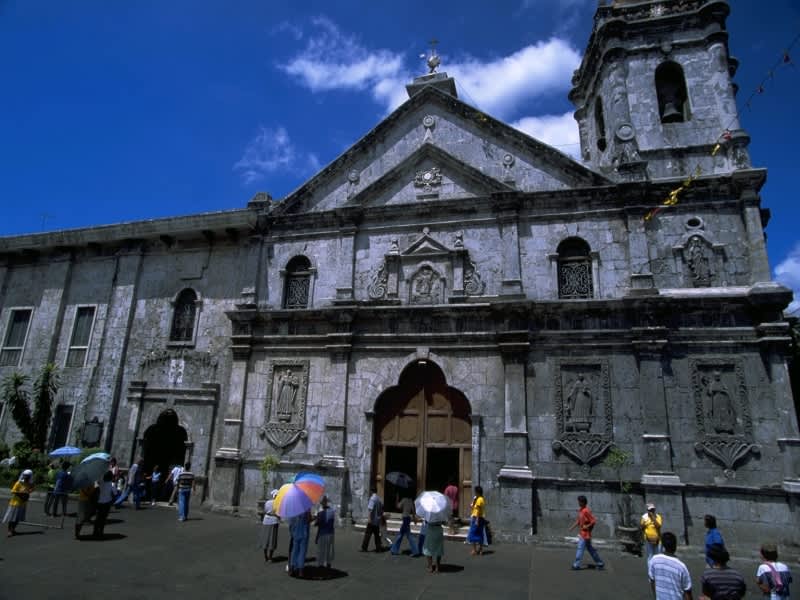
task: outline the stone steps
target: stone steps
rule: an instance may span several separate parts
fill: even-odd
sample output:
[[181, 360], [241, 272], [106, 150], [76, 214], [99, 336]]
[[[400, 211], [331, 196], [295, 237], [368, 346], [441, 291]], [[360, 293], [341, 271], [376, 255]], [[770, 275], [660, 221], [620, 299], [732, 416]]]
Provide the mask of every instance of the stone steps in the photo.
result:
[[[470, 526], [462, 521], [461, 525], [451, 528], [445, 525], [444, 528], [444, 539], [465, 541]], [[386, 535], [393, 538], [400, 529], [402, 522], [402, 518], [387, 513], [387, 525], [383, 530]], [[421, 520], [415, 524], [412, 520], [411, 527], [411, 531], [414, 535], [418, 535], [422, 524]], [[364, 531], [366, 528], [366, 524], [362, 522], [358, 522], [353, 525], [355, 530]]]

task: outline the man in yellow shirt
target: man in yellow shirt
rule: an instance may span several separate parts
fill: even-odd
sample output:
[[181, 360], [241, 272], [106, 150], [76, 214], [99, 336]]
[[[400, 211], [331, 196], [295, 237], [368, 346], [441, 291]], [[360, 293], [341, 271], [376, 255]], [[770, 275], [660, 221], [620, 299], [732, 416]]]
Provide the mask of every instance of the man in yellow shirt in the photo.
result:
[[656, 513], [656, 506], [652, 503], [647, 503], [647, 512], [641, 516], [640, 525], [643, 533], [648, 565], [653, 555], [661, 553], [661, 540], [662, 516]]

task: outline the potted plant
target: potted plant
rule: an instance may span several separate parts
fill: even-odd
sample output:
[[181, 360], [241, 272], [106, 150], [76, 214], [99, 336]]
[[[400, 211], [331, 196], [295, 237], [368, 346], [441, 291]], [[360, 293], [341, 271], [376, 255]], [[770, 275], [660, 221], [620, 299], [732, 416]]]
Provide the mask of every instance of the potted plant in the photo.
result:
[[258, 502], [258, 514], [263, 517], [263, 509], [264, 503], [267, 498], [270, 491], [272, 479], [272, 474], [274, 470], [280, 463], [280, 459], [272, 454], [267, 454], [259, 464], [259, 468], [262, 478], [262, 484], [263, 496]]
[[633, 510], [633, 500], [631, 492], [631, 482], [623, 480], [622, 473], [623, 469], [633, 463], [631, 454], [615, 446], [610, 449], [603, 463], [616, 471], [619, 486], [620, 496], [617, 503], [618, 519], [616, 530], [617, 538], [626, 550], [641, 556], [641, 533], [640, 528], [634, 517]]

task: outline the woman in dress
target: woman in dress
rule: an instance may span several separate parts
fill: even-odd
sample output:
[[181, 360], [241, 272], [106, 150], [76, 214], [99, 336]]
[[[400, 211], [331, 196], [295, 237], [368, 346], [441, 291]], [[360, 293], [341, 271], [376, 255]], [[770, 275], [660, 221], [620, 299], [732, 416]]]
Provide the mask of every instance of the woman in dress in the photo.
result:
[[278, 527], [281, 519], [274, 513], [274, 500], [278, 493], [278, 489], [273, 489], [270, 494], [270, 499], [266, 500], [264, 506], [264, 516], [262, 520], [262, 525], [260, 529], [258, 546], [263, 550], [264, 556], [266, 562], [272, 562], [274, 552], [277, 546], [278, 538]]
[[475, 496], [472, 501], [471, 506], [471, 518], [467, 541], [473, 545], [471, 555], [481, 555], [483, 552], [483, 546], [485, 538], [485, 501], [483, 494], [482, 486], [476, 486], [475, 491]]
[[11, 497], [3, 521], [4, 523], [8, 523], [8, 531], [7, 536], [12, 538], [16, 533], [16, 527], [19, 522], [25, 520], [27, 502], [34, 488], [32, 481], [33, 472], [29, 469], [25, 469], [21, 474], [19, 480], [15, 482], [11, 489]]
[[426, 533], [423, 544], [423, 553], [427, 559], [427, 570], [431, 573], [439, 573], [444, 549], [444, 536], [442, 522], [427, 522]]
[[318, 529], [316, 538], [317, 546], [317, 564], [322, 567], [330, 568], [334, 555], [334, 536], [335, 510], [331, 507], [327, 496], [323, 496], [320, 503], [320, 510], [316, 516], [315, 523]]

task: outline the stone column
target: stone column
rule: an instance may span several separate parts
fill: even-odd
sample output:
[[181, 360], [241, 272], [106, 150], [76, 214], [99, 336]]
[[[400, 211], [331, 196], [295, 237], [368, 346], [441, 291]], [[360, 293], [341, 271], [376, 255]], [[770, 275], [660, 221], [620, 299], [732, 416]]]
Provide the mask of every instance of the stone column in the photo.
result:
[[344, 226], [340, 228], [338, 243], [339, 247], [337, 252], [340, 262], [337, 267], [336, 303], [348, 304], [353, 302], [354, 298], [353, 280], [354, 276], [355, 246], [355, 236], [357, 232], [357, 228], [353, 226]]
[[626, 218], [627, 222], [631, 277], [630, 295], [657, 293], [651, 269], [645, 223], [641, 214], [627, 213]]
[[519, 200], [515, 197], [504, 197], [498, 199], [496, 203], [498, 225], [500, 230], [503, 271], [503, 278], [501, 282], [501, 296], [523, 296], [523, 288], [521, 278], [521, 268], [518, 229]]
[[240, 245], [241, 259], [238, 264], [239, 276], [240, 304], [244, 306], [253, 306], [264, 305], [267, 301], [266, 276], [267, 266], [263, 264], [264, 236], [260, 235], [251, 235]]
[[670, 417], [663, 379], [663, 364], [666, 359], [665, 352], [668, 343], [666, 327], [647, 327], [634, 329], [635, 339], [633, 343], [639, 362], [639, 383], [640, 403], [645, 432], [642, 437], [645, 461], [641, 482], [645, 490], [646, 502], [654, 502], [659, 513], [670, 515], [671, 529], [686, 536], [683, 501], [683, 484], [673, 468], [671, 440], [669, 424]]
[[228, 400], [224, 410], [222, 426], [218, 436], [219, 446], [214, 456], [215, 468], [212, 489], [212, 500], [215, 505], [230, 506], [238, 505], [238, 493], [242, 459], [241, 444], [247, 392], [248, 370], [251, 353], [251, 346], [245, 343], [241, 336], [234, 335], [233, 354], [228, 390]]
[[771, 281], [770, 269], [766, 251], [763, 224], [761, 218], [761, 210], [758, 204], [759, 200], [758, 194], [752, 190], [747, 190], [739, 196], [745, 206], [744, 211], [744, 218], [747, 238], [745, 242], [749, 250], [751, 281], [762, 282]]
[[37, 309], [38, 317], [33, 323], [44, 327], [38, 340], [34, 337], [31, 341], [40, 346], [38, 351], [46, 351], [45, 362], [50, 363], [55, 362], [56, 353], [61, 335], [66, 298], [69, 292], [71, 281], [71, 275], [75, 257], [70, 249], [52, 254], [47, 266], [45, 278], [47, 282]]

